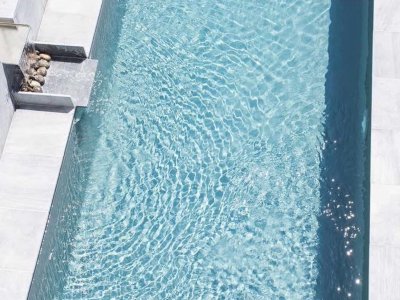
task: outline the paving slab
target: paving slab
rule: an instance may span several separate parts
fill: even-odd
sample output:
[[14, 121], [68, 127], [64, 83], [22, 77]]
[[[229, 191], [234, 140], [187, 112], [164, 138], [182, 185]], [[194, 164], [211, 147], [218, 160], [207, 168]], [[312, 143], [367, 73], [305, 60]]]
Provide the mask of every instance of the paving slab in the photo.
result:
[[400, 117], [399, 119], [400, 111], [400, 79], [394, 78], [389, 78], [375, 77], [373, 84], [373, 93], [372, 97], [379, 100], [374, 102], [374, 113], [372, 116], [372, 128], [380, 130], [394, 130], [398, 131], [400, 128]]
[[86, 57], [88, 57], [90, 52], [102, 4], [102, 0], [48, 0], [39, 30], [37, 38], [37, 42], [41, 44], [59, 45], [61, 48], [65, 46], [75, 47], [76, 49], [82, 48]]
[[47, 213], [38, 211], [18, 210], [14, 209], [0, 208], [0, 217], [1, 221], [0, 232], [0, 245], [1, 249], [0, 264], [0, 269], [7, 269], [23, 271], [29, 271], [34, 269], [41, 242], [47, 219]]
[[0, 62], [8, 64], [17, 65], [19, 64], [25, 47], [25, 45], [28, 39], [28, 35], [30, 30], [29, 26], [21, 25], [14, 25], [10, 24], [4, 25], [0, 24]]
[[18, 0], [0, 0], [0, 22], [13, 22], [15, 17], [16, 11], [18, 4]]
[[30, 285], [39, 252], [60, 170], [68, 137], [74, 114], [74, 110], [67, 113], [29, 110], [19, 110], [15, 112], [8, 136], [0, 162], [0, 295], [0, 299], [18, 300], [27, 298]]
[[400, 249], [400, 185], [386, 185], [372, 184], [371, 194], [374, 199], [379, 199], [379, 201], [372, 201], [371, 206], [371, 226], [374, 229], [371, 231], [370, 244], [373, 246], [386, 246], [390, 247], [393, 246]]
[[[62, 158], [66, 141], [65, 138], [69, 133], [72, 119], [72, 114], [57, 113], [49, 112], [39, 112], [28, 110], [18, 110], [15, 114], [10, 128], [10, 132], [6, 142], [4, 153], [11, 153], [16, 154], [46, 156], [60, 158]], [[43, 140], [44, 137], [48, 140]]]
[[400, 268], [400, 255], [399, 257], [400, 248], [391, 246], [377, 245], [372, 245], [370, 248], [370, 259], [372, 263], [370, 265], [370, 273], [372, 277], [369, 284], [369, 300], [396, 300], [400, 299], [400, 290], [398, 287], [400, 280], [400, 272], [398, 271]]
[[371, 182], [375, 184], [400, 185], [400, 152], [397, 150], [400, 149], [400, 132], [395, 130], [381, 129], [372, 129], [371, 154], [372, 161], [371, 166]]
[[13, 299], [26, 299], [27, 295], [26, 294], [26, 286], [29, 286], [31, 280], [31, 276], [30, 272], [18, 271], [16, 270], [0, 269], [0, 281], [2, 284], [0, 287], [0, 299], [6, 299], [4, 300]]
[[42, 18], [45, 8], [47, 0], [0, 0], [0, 23], [17, 24], [25, 24], [30, 26], [30, 30], [29, 34], [30, 38], [35, 38], [37, 34]]
[[400, 290], [398, 286], [400, 279], [400, 156], [400, 120], [399, 116], [400, 110], [400, 1], [394, 0], [374, 0], [373, 63], [372, 101], [371, 164], [370, 235], [369, 280], [369, 300], [400, 300]]

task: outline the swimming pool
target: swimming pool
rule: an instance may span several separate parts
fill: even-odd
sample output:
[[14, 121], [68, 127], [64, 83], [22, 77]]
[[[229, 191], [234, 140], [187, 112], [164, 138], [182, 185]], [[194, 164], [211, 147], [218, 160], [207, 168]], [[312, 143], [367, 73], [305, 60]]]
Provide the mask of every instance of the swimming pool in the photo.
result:
[[170, 1], [122, 0], [106, 1], [93, 56], [100, 60], [96, 86], [89, 109], [77, 112], [30, 293], [30, 299], [341, 299], [349, 297], [359, 299], [366, 293], [367, 251], [369, 123], [370, 3], [366, 1], [295, 0], [251, 1], [228, 0]]

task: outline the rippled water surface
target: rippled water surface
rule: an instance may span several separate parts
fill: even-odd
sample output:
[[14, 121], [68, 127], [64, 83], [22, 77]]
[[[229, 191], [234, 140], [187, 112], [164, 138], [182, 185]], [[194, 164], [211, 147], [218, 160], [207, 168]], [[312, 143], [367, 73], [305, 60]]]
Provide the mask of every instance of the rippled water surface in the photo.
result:
[[[100, 61], [97, 83], [90, 107], [77, 114], [55, 200], [46, 237], [31, 293], [32, 298], [45, 299], [312, 299], [317, 297], [321, 279], [319, 260], [325, 260], [321, 250], [321, 215], [329, 219], [334, 213], [324, 199], [323, 171], [320, 163], [326, 149], [337, 140], [326, 137], [326, 77], [329, 59], [330, 0], [279, 0], [261, 1], [225, 0], [169, 1], [123, 0], [105, 3], [112, 26], [103, 25], [99, 33], [95, 55]], [[333, 280], [330, 284], [333, 291], [347, 290], [337, 300], [350, 293], [358, 295], [362, 266], [353, 259], [348, 264], [348, 281]], [[342, 193], [338, 201], [355, 201], [352, 194]], [[354, 233], [360, 234], [360, 222], [349, 221]], [[327, 188], [341, 189], [340, 183]], [[343, 253], [353, 248], [340, 248]], [[329, 177], [326, 182], [336, 181]]]

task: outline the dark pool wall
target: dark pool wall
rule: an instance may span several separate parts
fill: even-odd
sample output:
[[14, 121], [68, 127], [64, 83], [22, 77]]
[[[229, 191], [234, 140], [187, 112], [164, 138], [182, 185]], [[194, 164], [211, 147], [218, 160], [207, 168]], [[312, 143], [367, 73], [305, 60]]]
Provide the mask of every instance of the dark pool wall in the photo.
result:
[[368, 299], [368, 289], [369, 181], [370, 141], [371, 77], [372, 43], [372, 20], [373, 0], [332, 0], [330, 11], [331, 24], [329, 30], [329, 62], [326, 78], [326, 118], [324, 136], [326, 145], [323, 151], [321, 161], [321, 204], [322, 214], [319, 220], [319, 274], [317, 292], [317, 299]]
[[[83, 153], [81, 149], [95, 149], [95, 147], [85, 147], [85, 145], [92, 145], [97, 141], [88, 139], [81, 125], [85, 121], [82, 109], [78, 109], [75, 116], [75, 124], [72, 128], [51, 209], [50, 215], [31, 286], [28, 299], [40, 300], [55, 299], [60, 295], [65, 284], [65, 279], [68, 272], [68, 263], [71, 252], [71, 241], [74, 237], [77, 229], [77, 222], [80, 216], [80, 210], [82, 203], [82, 195], [85, 189], [85, 183], [88, 179], [90, 174], [90, 165], [81, 163], [81, 160], [92, 155], [91, 150]], [[110, 71], [106, 66], [112, 65], [115, 55], [114, 47], [110, 47], [109, 41], [114, 40], [119, 34], [125, 11], [125, 2], [117, 0], [103, 0], [103, 5], [92, 48], [91, 57], [99, 60], [98, 68], [96, 76], [96, 85], [93, 89], [93, 93], [99, 92], [100, 81], [106, 80]], [[94, 140], [97, 135], [90, 135]], [[83, 184], [76, 185], [77, 180]]]

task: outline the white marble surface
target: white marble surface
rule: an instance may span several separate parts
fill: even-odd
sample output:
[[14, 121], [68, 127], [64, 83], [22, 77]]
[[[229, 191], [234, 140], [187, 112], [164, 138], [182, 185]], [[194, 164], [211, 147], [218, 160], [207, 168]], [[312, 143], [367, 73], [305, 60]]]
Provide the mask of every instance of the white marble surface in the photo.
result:
[[0, 0], [0, 21], [3, 22], [13, 22], [18, 3], [18, 0]]
[[87, 59], [79, 62], [67, 62], [53, 61], [46, 77], [46, 83], [43, 87], [43, 92], [45, 93], [62, 94], [71, 96], [76, 106], [81, 106], [86, 107], [89, 102], [97, 68], [97, 60]]
[[400, 49], [400, 32], [374, 31], [374, 75], [378, 77], [393, 78], [400, 78], [400, 58], [398, 53], [398, 49]]
[[371, 154], [371, 182], [375, 184], [400, 185], [400, 150], [400, 132], [395, 130], [385, 129], [372, 129]]
[[0, 282], [3, 283], [0, 287], [0, 299], [22, 299], [26, 298], [25, 291], [24, 287], [30, 284], [31, 276], [30, 272], [21, 271], [15, 270], [0, 269]]
[[371, 300], [396, 300], [400, 299], [400, 291], [399, 287], [400, 277], [400, 254], [399, 256], [400, 249], [399, 247], [380, 245], [375, 245], [370, 248], [370, 261], [377, 263], [370, 263], [369, 298]]
[[374, 31], [400, 32], [400, 1], [396, 0], [375, 0], [374, 15]]
[[42, 19], [47, 2], [47, 0], [19, 0], [18, 6], [16, 10], [15, 17], [15, 23], [27, 24], [31, 27], [30, 34], [30, 39], [36, 39]]
[[372, 201], [371, 206], [371, 225], [373, 229], [371, 232], [370, 241], [371, 245], [384, 246], [391, 246], [400, 247], [400, 185], [386, 185], [372, 184], [371, 195], [374, 199], [379, 199], [379, 201]]
[[371, 193], [370, 216], [370, 241], [369, 296], [370, 300], [384, 299], [389, 300], [400, 300], [400, 290], [398, 286], [400, 279], [400, 116], [400, 0], [374, 0], [374, 7], [373, 72], [371, 158]]
[[7, 82], [4, 70], [2, 65], [0, 62], [0, 159], [1, 157], [2, 151], [4, 147], [8, 132], [14, 112], [14, 106], [11, 100], [8, 90]]
[[373, 104], [372, 127], [373, 129], [388, 130], [396, 130], [400, 129], [400, 100], [400, 79], [394, 78], [390, 78], [378, 77], [374, 76], [372, 94], [373, 99], [377, 99]]
[[89, 56], [102, 3], [102, 0], [48, 0], [37, 38], [38, 43], [61, 45], [81, 46], [85, 49], [86, 55]]
[[[70, 95], [58, 94], [50, 94], [45, 91], [42, 93], [38, 93], [22, 92], [14, 93], [14, 98], [18, 107], [22, 108], [31, 107], [39, 107], [37, 108], [43, 107], [47, 108], [56, 107], [63, 108], [61, 107], [72, 109], [76, 106], [73, 100]], [[46, 77], [46, 81], [48, 80]]]
[[44, 11], [46, 6], [47, 0], [0, 0], [0, 22], [7, 23], [26, 24], [30, 26], [30, 38], [34, 39], [37, 35]]
[[30, 30], [29, 26], [18, 25], [16, 26], [11, 24], [4, 26], [0, 26], [0, 62], [8, 64], [17, 65], [19, 64], [27, 41]]
[[15, 113], [0, 162], [0, 295], [0, 299], [8, 299], [13, 300], [26, 299], [37, 259], [60, 169], [73, 118], [74, 111], [63, 113], [26, 110], [19, 109]]

